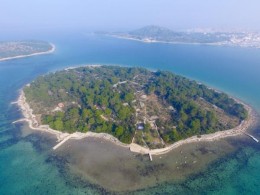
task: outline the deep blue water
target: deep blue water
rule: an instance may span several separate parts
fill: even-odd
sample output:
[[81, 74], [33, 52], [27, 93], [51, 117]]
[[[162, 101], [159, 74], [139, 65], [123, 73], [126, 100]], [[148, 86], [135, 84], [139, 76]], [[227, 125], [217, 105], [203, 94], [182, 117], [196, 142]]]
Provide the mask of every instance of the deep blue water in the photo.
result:
[[[56, 51], [52, 54], [0, 62], [0, 171], [0, 194], [69, 194], [100, 193], [99, 189], [89, 185], [79, 188], [68, 182], [58, 168], [48, 161], [50, 147], [47, 140], [41, 145], [38, 137], [31, 135], [27, 136], [22, 134], [20, 125], [13, 125], [12, 122], [20, 117], [19, 109], [10, 103], [16, 100], [19, 89], [24, 85], [40, 75], [74, 65], [95, 64], [112, 64], [132, 66], [140, 66], [152, 69], [160, 69], [172, 71], [204, 83], [233, 95], [252, 105], [260, 113], [260, 49], [188, 45], [175, 45], [154, 43], [150, 44], [87, 34], [75, 34], [67, 36], [48, 37], [56, 46]], [[259, 146], [252, 145], [222, 159], [197, 176], [181, 184], [163, 184], [141, 193], [159, 193], [163, 191], [170, 193], [190, 193], [195, 192], [209, 194], [255, 194], [260, 191], [260, 150]], [[260, 130], [255, 133], [259, 136]]]

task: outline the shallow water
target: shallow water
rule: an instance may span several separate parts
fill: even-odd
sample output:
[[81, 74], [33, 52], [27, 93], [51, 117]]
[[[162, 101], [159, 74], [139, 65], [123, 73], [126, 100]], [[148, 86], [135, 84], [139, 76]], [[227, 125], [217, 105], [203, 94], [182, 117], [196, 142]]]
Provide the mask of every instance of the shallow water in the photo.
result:
[[59, 159], [64, 159], [70, 165], [66, 171], [77, 175], [84, 181], [88, 181], [99, 186], [105, 190], [122, 192], [125, 191], [131, 191], [163, 184], [167, 182], [176, 183], [185, 183], [187, 178], [191, 177], [204, 171], [208, 171], [207, 167], [208, 165], [213, 166], [212, 162], [214, 163], [220, 159], [224, 159], [232, 153], [235, 153], [245, 146], [252, 144], [255, 145], [248, 137], [243, 135], [239, 136], [227, 138], [218, 141], [206, 142], [201, 142], [183, 145], [172, 151], [163, 155], [153, 156], [153, 161], [151, 162], [148, 155], [141, 155], [130, 152], [129, 149], [117, 146], [113, 143], [97, 138], [87, 138], [80, 140], [71, 140], [54, 152], [56, 156], [59, 156]]
[[[193, 144], [184, 146], [165, 155], [154, 157], [154, 161], [150, 162], [147, 156], [136, 156], [126, 150], [100, 140], [75, 141], [69, 141], [70, 147], [66, 148], [67, 144], [60, 148], [56, 153], [50, 149], [55, 145], [55, 140], [52, 136], [29, 130], [25, 125], [11, 123], [21, 117], [18, 108], [10, 103], [16, 99], [20, 88], [39, 75], [73, 65], [80, 64], [115, 64], [137, 66], [142, 66], [152, 69], [165, 69], [184, 75], [225, 91], [251, 104], [259, 113], [260, 109], [260, 54], [260, 50], [241, 48], [158, 44], [147, 44], [131, 41], [91, 35], [77, 35], [70, 36], [48, 37], [56, 45], [57, 51], [53, 54], [3, 62], [0, 62], [0, 188], [1, 194], [83, 194], [104, 193], [110, 190], [141, 189], [132, 193], [143, 194], [167, 193], [174, 194], [189, 194], [193, 193], [202, 194], [256, 194], [260, 190], [259, 177], [260, 157], [259, 146], [247, 137], [224, 140], [217, 143], [202, 143], [197, 146]], [[255, 128], [254, 135], [260, 137], [259, 128]]]
[[229, 152], [232, 151], [232, 147], [227, 143], [222, 140], [222, 141], [215, 143], [202, 143], [185, 145], [165, 155], [153, 156], [153, 162], [150, 161], [148, 155], [139, 155], [131, 153], [128, 149], [118, 147], [113, 144], [100, 140], [92, 140], [90, 138], [79, 141], [71, 141], [62, 148], [57, 151], [57, 155], [64, 157], [70, 164], [69, 168], [72, 173], [80, 174], [82, 178], [92, 182], [112, 191], [123, 191], [134, 190], [154, 185], [168, 181], [183, 181], [188, 174], [199, 172], [197, 171], [204, 168], [208, 163]]

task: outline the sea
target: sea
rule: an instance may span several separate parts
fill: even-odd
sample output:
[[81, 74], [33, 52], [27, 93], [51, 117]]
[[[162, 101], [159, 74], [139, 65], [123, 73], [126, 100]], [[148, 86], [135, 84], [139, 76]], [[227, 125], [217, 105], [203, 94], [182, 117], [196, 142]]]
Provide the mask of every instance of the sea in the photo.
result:
[[[40, 38], [55, 44], [56, 48], [54, 53], [0, 62], [0, 194], [107, 194], [111, 193], [132, 194], [260, 194], [260, 144], [245, 136], [240, 139], [230, 139], [216, 143], [206, 143], [196, 145], [198, 154], [193, 151], [194, 145], [187, 146], [174, 152], [155, 158], [153, 164], [145, 157], [127, 152], [110, 143], [100, 140], [71, 141], [69, 147], [53, 152], [52, 147], [57, 143], [54, 136], [31, 130], [26, 123], [19, 123], [13, 124], [12, 122], [22, 117], [21, 113], [15, 102], [22, 87], [41, 75], [60, 70], [68, 67], [98, 64], [143, 67], [153, 70], [167, 70], [225, 92], [240, 99], [253, 107], [257, 113], [260, 113], [260, 49], [220, 46], [181, 44], [149, 43], [115, 38], [89, 33], [78, 33], [74, 33], [49, 35], [35, 38]], [[260, 138], [260, 125], [255, 125], [251, 131], [255, 137]], [[194, 160], [184, 164], [186, 157]], [[187, 151], [187, 155], [181, 160], [183, 151]], [[10, 37], [14, 39], [20, 37]]]

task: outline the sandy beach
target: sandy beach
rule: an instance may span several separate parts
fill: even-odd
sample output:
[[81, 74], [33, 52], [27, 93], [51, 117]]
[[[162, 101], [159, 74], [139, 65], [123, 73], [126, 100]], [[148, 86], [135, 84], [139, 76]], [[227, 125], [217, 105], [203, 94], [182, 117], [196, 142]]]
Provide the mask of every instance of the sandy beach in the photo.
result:
[[158, 155], [164, 154], [185, 144], [195, 143], [198, 142], [213, 141], [224, 138], [232, 136], [236, 136], [238, 135], [245, 134], [248, 128], [254, 123], [256, 119], [254, 115], [253, 110], [250, 106], [236, 99], [235, 100], [240, 103], [244, 105], [248, 112], [248, 118], [240, 123], [240, 125], [232, 129], [216, 132], [211, 134], [201, 135], [200, 137], [196, 136], [193, 136], [184, 140], [181, 140], [175, 143], [164, 148], [156, 149], [151, 149], [143, 147], [134, 143], [129, 144], [125, 144], [121, 142], [116, 138], [109, 134], [104, 133], [100, 133], [88, 132], [86, 133], [76, 132], [72, 134], [67, 133], [63, 133], [59, 131], [52, 129], [47, 125], [39, 125], [38, 121], [36, 120], [36, 116], [34, 115], [32, 110], [29, 105], [26, 101], [25, 93], [21, 91], [17, 102], [16, 102], [21, 109], [24, 118], [14, 121], [14, 123], [22, 121], [27, 121], [31, 129], [42, 131], [53, 134], [57, 137], [57, 145], [53, 147], [54, 151], [68, 140], [71, 139], [82, 139], [88, 137], [95, 137], [104, 139], [110, 141], [119, 146], [127, 148], [131, 151], [137, 153], [143, 154]]
[[27, 55], [22, 55], [11, 57], [4, 58], [0, 58], [0, 62], [3, 61], [15, 59], [28, 57], [33, 56], [46, 54], [53, 53], [55, 50], [55, 45], [51, 43], [49, 44], [53, 47], [49, 50], [44, 52], [39, 52]]

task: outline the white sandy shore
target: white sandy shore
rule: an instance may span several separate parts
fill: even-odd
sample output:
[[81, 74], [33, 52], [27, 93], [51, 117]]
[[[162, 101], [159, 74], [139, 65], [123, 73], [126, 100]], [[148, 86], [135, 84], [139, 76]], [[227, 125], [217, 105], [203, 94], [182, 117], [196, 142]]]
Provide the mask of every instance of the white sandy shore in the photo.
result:
[[191, 42], [171, 41], [161, 41], [149, 39], [141, 39], [130, 37], [125, 36], [121, 35], [109, 35], [109, 34], [105, 36], [107, 36], [116, 38], [121, 39], [136, 41], [144, 43], [161, 43], [168, 44], [191, 45], [200, 45], [217, 46], [223, 46], [236, 47], [251, 48], [255, 48], [259, 49], [260, 47], [260, 46], [254, 46], [246, 45], [236, 44], [225, 41], [219, 42], [205, 43], [195, 42]]
[[63, 70], [71, 70], [82, 67], [86, 67], [90, 68], [90, 67], [94, 68], [104, 66], [100, 64], [87, 64], [83, 65], [80, 65], [68, 67]]
[[86, 133], [76, 132], [72, 134], [67, 133], [63, 133], [59, 131], [51, 129], [48, 125], [38, 125], [38, 122], [32, 110], [27, 102], [23, 91], [21, 91], [20, 95], [17, 102], [13, 102], [18, 104], [22, 111], [24, 118], [16, 121], [14, 123], [22, 121], [26, 121], [29, 123], [29, 127], [32, 129], [50, 133], [55, 135], [57, 138], [59, 143], [52, 148], [55, 150], [68, 140], [71, 139], [82, 139], [88, 137], [96, 137], [105, 139], [110, 141], [120, 146], [128, 148], [133, 152], [144, 154], [157, 155], [164, 154], [182, 145], [190, 143], [206, 141], [213, 141], [227, 137], [240, 135], [245, 133], [248, 128], [254, 123], [255, 119], [252, 108], [238, 100], [236, 101], [244, 105], [248, 112], [248, 117], [246, 120], [242, 121], [240, 125], [234, 128], [229, 130], [221, 131], [210, 134], [205, 135], [201, 135], [201, 137], [195, 136], [177, 142], [164, 148], [150, 150], [150, 149], [143, 147], [134, 143], [129, 144], [125, 144], [121, 142], [116, 138], [111, 135], [104, 133], [100, 133], [88, 132]]
[[33, 56], [46, 54], [53, 53], [55, 50], [55, 45], [51, 43], [49, 44], [53, 47], [49, 50], [44, 52], [39, 52], [31, 54], [26, 55], [22, 55], [11, 57], [4, 58], [0, 58], [0, 62], [3, 61], [15, 59], [19, 58], [23, 58]]
[[170, 41], [161, 41], [149, 39], [141, 39], [130, 37], [125, 36], [121, 35], [106, 35], [108, 36], [120, 39], [123, 39], [135, 41], [146, 43], [157, 43], [172, 44], [189, 45], [203, 45], [220, 46], [224, 46], [228, 45], [232, 46], [234, 45], [228, 44], [225, 42], [219, 42], [207, 43], [191, 42], [182, 42], [174, 41], [176, 42]]

